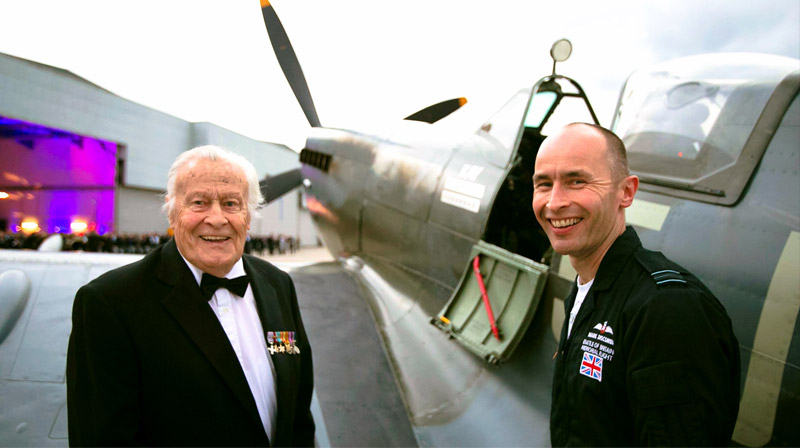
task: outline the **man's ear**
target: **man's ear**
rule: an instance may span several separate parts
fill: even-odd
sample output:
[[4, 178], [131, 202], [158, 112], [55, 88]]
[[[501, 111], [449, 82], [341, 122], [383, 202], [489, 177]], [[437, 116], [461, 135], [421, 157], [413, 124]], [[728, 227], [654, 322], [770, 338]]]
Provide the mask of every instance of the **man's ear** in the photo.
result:
[[170, 225], [171, 227], [172, 225], [172, 214], [175, 210], [171, 210], [166, 206], [170, 201], [170, 196], [166, 195], [164, 196], [165, 208], [165, 209], [168, 221]]
[[630, 175], [621, 181], [620, 187], [621, 191], [621, 206], [625, 208], [629, 207], [632, 203], [635, 195], [638, 189], [639, 183], [638, 177], [634, 175]]

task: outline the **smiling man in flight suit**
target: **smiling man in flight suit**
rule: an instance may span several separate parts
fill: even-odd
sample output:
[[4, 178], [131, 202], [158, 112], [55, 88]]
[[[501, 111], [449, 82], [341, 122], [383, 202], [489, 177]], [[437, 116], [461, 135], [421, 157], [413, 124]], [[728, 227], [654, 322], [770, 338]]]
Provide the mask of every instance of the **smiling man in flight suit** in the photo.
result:
[[533, 210], [556, 252], [568, 256], [578, 275], [574, 289], [565, 302], [566, 317], [555, 362], [551, 416], [551, 441], [554, 446], [642, 446], [649, 445], [714, 446], [729, 445], [738, 412], [740, 372], [739, 347], [724, 307], [696, 277], [658, 252], [644, 250], [634, 229], [625, 225], [625, 209], [631, 205], [638, 187], [638, 178], [629, 174], [624, 145], [616, 135], [595, 125], [571, 124], [543, 141], [535, 162]]
[[311, 354], [291, 277], [263, 260], [242, 253], [253, 210], [263, 201], [255, 168], [244, 158], [217, 147], [204, 146], [182, 153], [170, 168], [165, 207], [175, 238], [137, 262], [106, 273], [79, 290], [73, 306], [73, 327], [68, 347], [67, 374], [69, 442], [74, 446], [90, 445], [113, 446], [313, 446], [314, 426], [310, 411], [313, 382]]

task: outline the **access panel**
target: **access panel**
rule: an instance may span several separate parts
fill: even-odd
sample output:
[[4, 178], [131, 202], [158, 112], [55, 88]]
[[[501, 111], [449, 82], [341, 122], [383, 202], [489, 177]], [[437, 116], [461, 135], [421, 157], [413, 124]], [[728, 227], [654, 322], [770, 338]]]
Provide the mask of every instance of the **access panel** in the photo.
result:
[[[454, 294], [439, 314], [433, 317], [430, 322], [491, 364], [499, 364], [508, 359], [522, 338], [536, 311], [547, 276], [549, 267], [480, 240], [472, 249], [470, 261]], [[480, 276], [475, 274], [474, 261], [477, 256]], [[494, 320], [496, 333], [492, 327], [491, 316]]]

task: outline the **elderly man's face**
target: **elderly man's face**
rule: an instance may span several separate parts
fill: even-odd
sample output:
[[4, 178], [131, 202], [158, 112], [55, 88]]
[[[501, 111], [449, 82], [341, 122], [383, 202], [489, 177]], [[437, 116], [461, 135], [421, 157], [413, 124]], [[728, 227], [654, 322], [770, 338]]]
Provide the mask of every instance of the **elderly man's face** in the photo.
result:
[[536, 158], [534, 178], [533, 210], [540, 224], [547, 234], [555, 251], [579, 259], [586, 259], [609, 247], [625, 228], [624, 208], [630, 205], [637, 186], [632, 184], [630, 179], [615, 180], [611, 170], [605, 139], [597, 130], [583, 126], [571, 126], [561, 130], [543, 142]]
[[250, 226], [250, 215], [247, 208], [248, 186], [245, 176], [241, 169], [224, 161], [214, 161], [206, 159], [197, 159], [188, 163], [177, 175], [175, 187], [175, 206], [169, 218], [174, 234], [176, 244], [182, 255], [191, 263], [205, 272], [220, 277], [224, 276], [242, 256], [247, 232]]

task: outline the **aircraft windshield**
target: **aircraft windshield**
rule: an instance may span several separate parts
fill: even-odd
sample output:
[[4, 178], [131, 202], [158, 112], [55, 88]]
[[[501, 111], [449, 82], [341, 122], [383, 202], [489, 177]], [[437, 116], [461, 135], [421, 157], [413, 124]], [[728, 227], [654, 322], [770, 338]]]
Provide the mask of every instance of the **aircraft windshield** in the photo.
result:
[[529, 91], [521, 90], [487, 121], [481, 127], [478, 132], [492, 137], [498, 141], [510, 154], [514, 149], [519, 132], [523, 113], [527, 104], [528, 96], [530, 95]]
[[735, 164], [776, 85], [790, 72], [797, 69], [796, 61], [786, 58], [758, 55], [739, 55], [735, 58], [730, 55], [707, 55], [702, 57], [690, 57], [635, 72], [627, 81], [612, 128], [626, 143], [631, 168], [634, 172], [647, 173], [690, 181], [696, 181]]
[[556, 100], [557, 96], [555, 92], [549, 91], [541, 92], [534, 95], [531, 101], [531, 104], [528, 109], [524, 124], [527, 127], [537, 128], [541, 126], [542, 122]]

